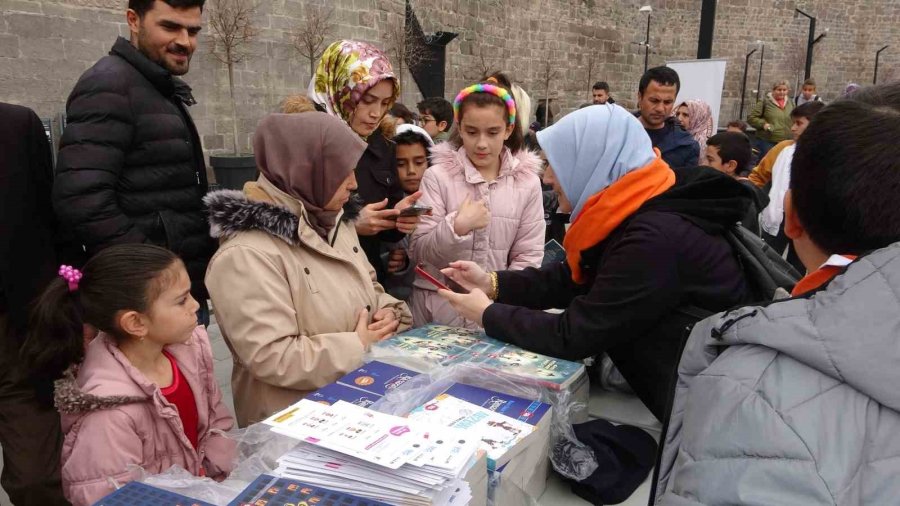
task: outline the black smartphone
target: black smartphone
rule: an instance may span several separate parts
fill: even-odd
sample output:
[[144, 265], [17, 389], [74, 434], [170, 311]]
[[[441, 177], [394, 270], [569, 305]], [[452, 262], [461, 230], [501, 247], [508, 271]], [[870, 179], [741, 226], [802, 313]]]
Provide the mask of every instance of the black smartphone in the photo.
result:
[[433, 209], [429, 206], [419, 206], [415, 205], [406, 208], [400, 211], [399, 217], [410, 217], [415, 216], [430, 215]]

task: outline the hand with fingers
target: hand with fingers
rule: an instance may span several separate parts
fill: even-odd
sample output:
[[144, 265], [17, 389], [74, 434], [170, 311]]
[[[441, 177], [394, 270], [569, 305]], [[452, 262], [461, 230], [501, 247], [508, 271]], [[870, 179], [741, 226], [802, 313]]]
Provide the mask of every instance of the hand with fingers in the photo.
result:
[[454, 232], [459, 236], [464, 236], [470, 233], [471, 231], [486, 228], [490, 221], [490, 213], [484, 200], [472, 201], [468, 195], [460, 206], [457, 213], [454, 223]]
[[403, 270], [409, 266], [409, 261], [407, 253], [405, 249], [396, 249], [391, 251], [388, 262], [387, 272], [393, 274]]
[[[419, 216], [403, 216], [396, 219], [396, 228], [401, 232], [408, 235], [414, 232], [419, 222]], [[415, 205], [422, 195], [422, 191], [417, 191], [398, 202], [394, 207], [398, 212]]]
[[357, 326], [355, 330], [358, 335], [360, 340], [365, 347], [392, 336], [398, 328], [400, 323], [392, 309], [388, 308], [384, 308], [375, 313], [371, 325], [369, 322], [369, 311], [365, 309], [360, 310]]
[[369, 204], [363, 207], [358, 218], [355, 223], [355, 227], [359, 236], [373, 236], [385, 230], [397, 228], [397, 223], [396, 219], [400, 212], [398, 209], [385, 209], [388, 203], [387, 198], [380, 202]]
[[441, 270], [441, 273], [467, 290], [471, 291], [476, 289], [480, 290], [484, 293], [490, 293], [493, 288], [490, 274], [484, 271], [480, 266], [473, 262], [467, 261], [458, 261], [450, 263], [448, 267]]
[[445, 290], [438, 290], [438, 294], [449, 302], [455, 311], [462, 317], [475, 323], [479, 326], [483, 327], [483, 315], [485, 310], [493, 303], [482, 289], [475, 288], [467, 294], [460, 294]]

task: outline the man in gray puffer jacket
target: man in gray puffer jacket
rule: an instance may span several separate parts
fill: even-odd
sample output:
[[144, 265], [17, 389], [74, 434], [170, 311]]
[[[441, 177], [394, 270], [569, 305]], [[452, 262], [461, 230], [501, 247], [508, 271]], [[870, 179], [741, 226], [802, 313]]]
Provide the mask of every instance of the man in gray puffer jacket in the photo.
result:
[[793, 162], [791, 188], [785, 200], [785, 229], [810, 273], [794, 288], [794, 298], [760, 307], [748, 307], [712, 317], [696, 324], [682, 355], [656, 483], [656, 503], [670, 505], [725, 504], [896, 504], [900, 497], [900, 276], [900, 208], [896, 195], [900, 182], [900, 83], [870, 88], [825, 108], [800, 138]]

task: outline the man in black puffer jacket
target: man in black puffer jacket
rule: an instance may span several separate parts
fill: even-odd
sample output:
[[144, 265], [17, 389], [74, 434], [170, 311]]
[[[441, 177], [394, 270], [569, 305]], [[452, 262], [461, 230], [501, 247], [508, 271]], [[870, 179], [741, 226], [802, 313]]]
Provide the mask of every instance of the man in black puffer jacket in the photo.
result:
[[54, 208], [71, 239], [90, 255], [107, 246], [118, 243], [148, 242], [169, 248], [183, 258], [193, 283], [192, 294], [206, 308], [207, 293], [203, 283], [206, 266], [216, 247], [210, 236], [202, 200], [207, 190], [206, 172], [200, 138], [186, 107], [195, 103], [188, 85], [176, 77], [187, 72], [200, 28], [203, 0], [130, 0], [127, 16], [132, 41], [119, 37], [110, 53], [82, 75], [68, 99], [67, 108], [68, 123], [62, 139], [53, 191]]

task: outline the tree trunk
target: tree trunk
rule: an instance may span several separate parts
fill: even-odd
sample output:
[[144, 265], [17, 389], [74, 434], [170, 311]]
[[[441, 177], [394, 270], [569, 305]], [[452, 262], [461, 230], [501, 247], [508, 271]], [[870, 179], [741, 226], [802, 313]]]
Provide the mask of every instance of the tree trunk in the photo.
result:
[[312, 51], [310, 51], [309, 63], [310, 75], [310, 80], [313, 80], [315, 76], [315, 67], [316, 59], [313, 55], [316, 53]]
[[232, 111], [232, 126], [233, 140], [234, 154], [239, 155], [238, 130], [238, 120], [236, 108], [235, 91], [233, 73], [233, 63], [229, 61], [227, 65], [229, 82]]

